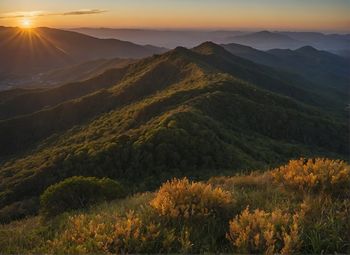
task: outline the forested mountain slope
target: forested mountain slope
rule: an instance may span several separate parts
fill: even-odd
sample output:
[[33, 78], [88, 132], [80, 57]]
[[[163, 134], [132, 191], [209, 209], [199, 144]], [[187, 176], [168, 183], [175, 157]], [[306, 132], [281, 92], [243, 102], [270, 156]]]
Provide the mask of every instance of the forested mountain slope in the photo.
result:
[[[134, 190], [150, 189], [169, 177], [188, 174], [201, 175], [224, 172], [229, 169], [250, 169], [274, 165], [294, 157], [322, 155], [344, 157], [348, 154], [348, 130], [345, 118], [334, 117], [323, 110], [332, 108], [333, 99], [319, 93], [298, 77], [263, 66], [233, 55], [221, 47], [209, 42], [190, 50], [181, 47], [161, 55], [150, 57], [121, 69], [112, 69], [92, 79], [47, 90], [33, 91], [30, 97], [22, 97], [21, 102], [27, 102], [27, 107], [18, 106], [10, 111], [13, 116], [4, 116], [0, 124], [1, 143], [0, 156], [3, 160], [0, 167], [0, 216], [11, 215], [18, 217], [35, 212], [38, 197], [46, 187], [67, 177], [76, 175], [97, 176], [107, 176], [121, 180]], [[17, 97], [13, 96], [8, 100], [3, 100], [3, 106], [8, 107]]]

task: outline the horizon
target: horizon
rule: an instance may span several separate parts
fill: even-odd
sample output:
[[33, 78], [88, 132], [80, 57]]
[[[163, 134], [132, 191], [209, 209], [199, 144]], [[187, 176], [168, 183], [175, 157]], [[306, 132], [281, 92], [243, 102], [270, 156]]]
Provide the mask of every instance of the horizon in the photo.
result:
[[[106, 29], [115, 30], [146, 31], [173, 32], [192, 32], [190, 31], [197, 32], [240, 32], [255, 33], [262, 32], [281, 33], [285, 32], [296, 33], [318, 33], [327, 35], [336, 34], [340, 34], [345, 35], [350, 34], [350, 30], [346, 31], [310, 30], [298, 30], [292, 29], [288, 30], [288, 29], [282, 30], [284, 29], [278, 30], [271, 29], [253, 28], [249, 29], [229, 28], [225, 29], [217, 28], [178, 28], [168, 27], [160, 28], [154, 27], [156, 28], [150, 27], [109, 27], [87, 26], [65, 27], [43, 26], [34, 26], [29, 28], [31, 29], [42, 28], [46, 28], [78, 32], [74, 30], [85, 29], [102, 29], [100, 30]], [[14, 28], [23, 29], [23, 26], [20, 25], [16, 26], [8, 26], [0, 25], [0, 27], [10, 28]]]
[[170, 0], [146, 0], [142, 1], [136, 0], [129, 1], [123, 0], [114, 1], [106, 0], [99, 1], [95, 0], [69, 2], [68, 0], [58, 1], [28, 0], [16, 1], [3, 0], [0, 16], [0, 25], [15, 27], [49, 27], [61, 29], [88, 28], [134, 29], [151, 30], [168, 30], [225, 31], [259, 31], [263, 30], [276, 31], [314, 32], [331, 33], [350, 33], [350, 19], [347, 15], [350, 9], [350, 2], [339, 0], [330, 2], [325, 0], [318, 1], [310, 0], [301, 2], [296, 0], [285, 2], [274, 0], [252, 0], [248, 2], [241, 0], [232, 1], [224, 0], [215, 1], [211, 0], [204, 0], [199, 3], [194, 0], [187, 1], [181, 0], [176, 1]]

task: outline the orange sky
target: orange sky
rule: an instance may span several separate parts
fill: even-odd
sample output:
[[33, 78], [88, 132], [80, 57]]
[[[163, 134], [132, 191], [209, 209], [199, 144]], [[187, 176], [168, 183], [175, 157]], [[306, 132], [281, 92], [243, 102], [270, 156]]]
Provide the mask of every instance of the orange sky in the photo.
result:
[[21, 26], [24, 20], [28, 20], [32, 26], [63, 27], [121, 27], [160, 28], [198, 28], [221, 29], [277, 29], [300, 30], [341, 31], [346, 32], [350, 31], [350, 0], [291, 0], [287, 1], [281, 0], [148, 0], [54, 0], [50, 1], [38, 0], [1, 0], [0, 26]]

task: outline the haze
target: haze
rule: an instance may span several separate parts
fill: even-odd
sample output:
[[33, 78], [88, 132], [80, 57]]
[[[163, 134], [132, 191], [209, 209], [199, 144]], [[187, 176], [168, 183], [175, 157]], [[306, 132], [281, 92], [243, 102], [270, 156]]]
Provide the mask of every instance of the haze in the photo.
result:
[[259, 29], [294, 30], [304, 31], [309, 30], [327, 32], [349, 32], [350, 19], [348, 14], [350, 10], [350, 1], [342, 0], [310, 0], [306, 1], [254, 0], [249, 1], [237, 0], [155, 0], [81, 0], [74, 1], [60, 0], [46, 1], [42, 0], [1, 0], [0, 26], [23, 26], [24, 20], [29, 20], [32, 26], [42, 26], [62, 28], [85, 27], [141, 28], [204, 29], [247, 29], [255, 30]]

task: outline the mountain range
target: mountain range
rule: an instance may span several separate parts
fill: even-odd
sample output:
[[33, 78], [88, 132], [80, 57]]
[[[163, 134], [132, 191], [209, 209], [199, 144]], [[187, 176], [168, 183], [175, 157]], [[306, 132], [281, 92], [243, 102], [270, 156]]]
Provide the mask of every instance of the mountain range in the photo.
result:
[[25, 75], [29, 76], [48, 71], [52, 69], [65, 67], [88, 61], [105, 58], [140, 58], [149, 56], [166, 51], [166, 49], [149, 45], [139, 45], [129, 42], [113, 39], [100, 39], [74, 32], [43, 27], [38, 28], [26, 29], [11, 27], [0, 27], [0, 55], [4, 61], [0, 61], [0, 81], [13, 80], [17, 77], [17, 80], [26, 79]]
[[307, 156], [324, 156], [346, 158], [349, 153], [348, 141], [349, 137], [347, 98], [335, 96], [348, 88], [342, 82], [343, 69], [339, 66], [330, 70], [331, 74], [338, 75], [341, 82], [319, 84], [315, 78], [308, 77], [303, 67], [287, 68], [290, 63], [307, 60], [302, 65], [309, 66], [319, 57], [319, 73], [324, 72], [329, 64], [326, 60], [332, 59], [337, 66], [348, 62], [340, 57], [310, 48], [304, 48], [289, 52], [272, 51], [264, 52], [238, 45], [218, 45], [211, 42], [205, 42], [192, 49], [182, 47], [108, 70], [91, 78], [51, 88], [20, 89], [0, 92], [0, 219], [5, 220], [22, 217], [37, 212], [39, 195], [50, 185], [73, 175], [109, 177], [117, 179], [135, 191], [152, 189], [170, 177], [188, 175], [222, 174], [228, 171], [263, 168], [274, 166], [294, 157]]
[[302, 47], [295, 50], [285, 49], [274, 49], [267, 51], [261, 51], [248, 46], [231, 43], [233, 44], [222, 45], [224, 48], [233, 54], [252, 61], [256, 63], [268, 66], [291, 73], [300, 75], [306, 80], [313, 84], [312, 87], [318, 87], [318, 90], [342, 101], [342, 105], [348, 101], [350, 94], [349, 86], [350, 82], [350, 73], [349, 71], [350, 63], [349, 59], [344, 58], [326, 51], [321, 51], [309, 46]]
[[288, 49], [296, 49], [305, 46], [311, 46], [320, 50], [324, 50], [339, 54], [344, 54], [350, 50], [350, 38], [349, 34], [329, 34], [314, 32], [299, 32], [277, 31], [259, 31], [255, 32], [222, 30], [216, 31], [186, 30], [164, 30], [130, 29], [94, 28], [76, 28], [71, 30], [81, 33], [100, 38], [117, 38], [142, 44], [151, 44], [169, 48], [174, 48], [178, 46], [192, 47], [204, 41], [212, 41], [219, 44], [224, 44], [235, 43], [253, 47], [262, 50], [268, 50], [277, 48]]

